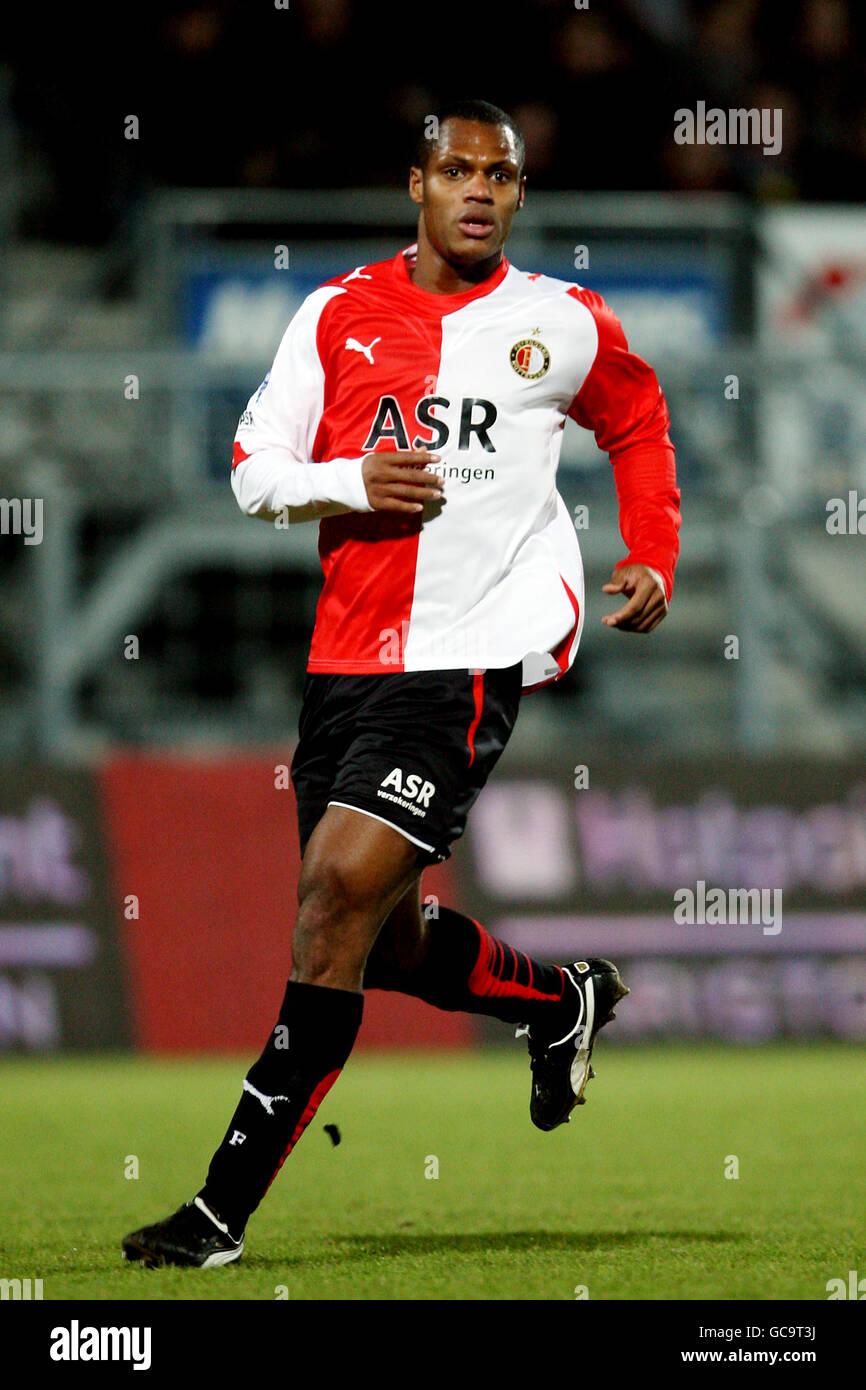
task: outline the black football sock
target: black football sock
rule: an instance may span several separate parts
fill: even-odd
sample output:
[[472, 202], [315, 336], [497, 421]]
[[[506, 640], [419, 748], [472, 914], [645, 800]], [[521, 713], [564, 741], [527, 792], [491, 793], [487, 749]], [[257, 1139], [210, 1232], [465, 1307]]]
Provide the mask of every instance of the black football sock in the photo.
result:
[[364, 976], [364, 987], [397, 990], [419, 998], [443, 1010], [483, 1014], [516, 1023], [539, 1023], [556, 1028], [560, 1012], [566, 1023], [574, 1008], [561, 967], [539, 963], [487, 933], [476, 920], [449, 908], [440, 908], [437, 917], [428, 922], [428, 950], [423, 962], [409, 972], [379, 966], [373, 958]]
[[243, 1092], [225, 1136], [211, 1162], [200, 1198], [228, 1226], [230, 1234], [237, 1239], [334, 1082], [351, 1052], [362, 1018], [364, 994], [295, 982], [288, 983], [277, 1023], [260, 1058], [252, 1066], [243, 1084]]

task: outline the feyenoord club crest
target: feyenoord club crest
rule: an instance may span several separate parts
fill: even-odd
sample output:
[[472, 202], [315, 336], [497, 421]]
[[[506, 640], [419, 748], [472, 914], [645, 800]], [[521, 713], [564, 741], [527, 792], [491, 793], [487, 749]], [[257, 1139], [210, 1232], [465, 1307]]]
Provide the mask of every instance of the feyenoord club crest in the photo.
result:
[[514, 371], [522, 377], [532, 380], [540, 378], [548, 371], [550, 364], [550, 355], [546, 347], [538, 340], [534, 338], [526, 338], [515, 343], [510, 352], [510, 364]]

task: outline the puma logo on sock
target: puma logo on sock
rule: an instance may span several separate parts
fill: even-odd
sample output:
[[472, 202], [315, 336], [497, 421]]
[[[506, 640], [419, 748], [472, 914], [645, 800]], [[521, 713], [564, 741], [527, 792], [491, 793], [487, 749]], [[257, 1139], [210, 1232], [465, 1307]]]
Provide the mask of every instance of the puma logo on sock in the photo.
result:
[[274, 1115], [273, 1104], [278, 1101], [290, 1101], [291, 1097], [283, 1095], [268, 1096], [262, 1093], [244, 1079], [243, 1084], [243, 1090], [249, 1093], [259, 1100], [268, 1115]]

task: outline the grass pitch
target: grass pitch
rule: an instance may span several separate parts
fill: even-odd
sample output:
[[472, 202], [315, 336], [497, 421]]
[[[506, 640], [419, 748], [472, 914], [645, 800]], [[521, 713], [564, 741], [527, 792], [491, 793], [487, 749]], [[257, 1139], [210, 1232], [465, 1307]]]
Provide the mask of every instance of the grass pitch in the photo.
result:
[[[146, 1270], [121, 1262], [119, 1240], [128, 1230], [166, 1215], [200, 1187], [206, 1164], [232, 1113], [248, 1060], [9, 1059], [0, 1065], [0, 1277], [42, 1278], [45, 1300], [500, 1299], [572, 1300], [581, 1285], [592, 1300], [823, 1300], [828, 1279], [866, 1270], [866, 1196], [862, 1050], [833, 1044], [762, 1047], [606, 1047], [602, 1037], [594, 1060], [599, 1073], [569, 1125], [547, 1135], [534, 1130], [528, 1118], [529, 1069], [522, 1043], [509, 1052], [353, 1057], [247, 1230], [247, 1251], [239, 1264], [216, 1271]], [[337, 1124], [343, 1141], [335, 1147], [324, 1125]]]

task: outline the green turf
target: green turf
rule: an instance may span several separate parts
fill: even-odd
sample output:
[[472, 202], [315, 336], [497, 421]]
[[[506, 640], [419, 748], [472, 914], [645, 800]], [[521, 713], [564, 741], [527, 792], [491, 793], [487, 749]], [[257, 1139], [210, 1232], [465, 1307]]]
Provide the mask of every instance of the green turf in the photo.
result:
[[[233, 1108], [244, 1063], [221, 1060], [9, 1060], [0, 1065], [0, 1276], [42, 1278], [45, 1299], [274, 1299], [283, 1288], [291, 1299], [571, 1299], [582, 1284], [592, 1299], [826, 1299], [826, 1280], [866, 1268], [866, 1184], [864, 1180], [863, 1051], [839, 1045], [757, 1048], [605, 1047], [602, 1039], [595, 1058], [599, 1073], [571, 1124], [545, 1136], [528, 1122], [528, 1067], [521, 1043], [508, 1053], [353, 1058], [247, 1231], [247, 1252], [240, 1264], [218, 1271], [147, 1271], [120, 1261], [119, 1239], [129, 1229], [167, 1214], [193, 1193]], [[739, 1159], [739, 1179], [723, 1176], [729, 1154]], [[322, 1126], [337, 1123], [343, 1142], [335, 1148]], [[130, 1155], [138, 1158], [139, 1178], [124, 1177]], [[432, 1155], [438, 1160], [438, 1179], [424, 1177]]]

